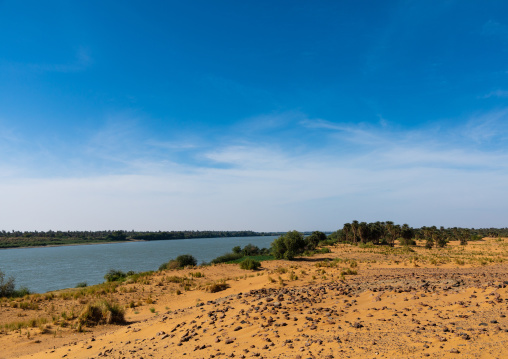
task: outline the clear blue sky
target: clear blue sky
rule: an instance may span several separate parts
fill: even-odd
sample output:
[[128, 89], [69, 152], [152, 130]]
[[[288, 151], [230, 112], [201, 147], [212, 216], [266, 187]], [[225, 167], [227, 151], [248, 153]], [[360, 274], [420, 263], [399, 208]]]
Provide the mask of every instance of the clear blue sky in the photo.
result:
[[0, 229], [33, 230], [123, 229], [150, 230], [210, 229], [297, 230], [334, 230], [354, 219], [365, 221], [390, 220], [415, 226], [508, 227], [508, 3], [504, 1], [20, 1], [0, 0]]

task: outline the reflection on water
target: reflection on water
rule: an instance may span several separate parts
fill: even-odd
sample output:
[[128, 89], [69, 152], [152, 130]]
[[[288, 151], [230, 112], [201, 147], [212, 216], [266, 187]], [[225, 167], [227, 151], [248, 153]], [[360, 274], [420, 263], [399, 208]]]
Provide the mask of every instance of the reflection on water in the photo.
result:
[[34, 292], [43, 292], [65, 288], [73, 287], [78, 283], [84, 281], [91, 285], [104, 282], [104, 276], [109, 269], [118, 269], [124, 271], [132, 270], [137, 272], [142, 271], [157, 270], [159, 265], [181, 254], [191, 254], [197, 259], [198, 263], [207, 262], [229, 251], [235, 246], [244, 246], [251, 243], [261, 248], [269, 246], [276, 236], [248, 237], [214, 238], [121, 243], [52, 247], [10, 249], [0, 250], [0, 269], [5, 273], [6, 277], [13, 276], [17, 287], [25, 286]]

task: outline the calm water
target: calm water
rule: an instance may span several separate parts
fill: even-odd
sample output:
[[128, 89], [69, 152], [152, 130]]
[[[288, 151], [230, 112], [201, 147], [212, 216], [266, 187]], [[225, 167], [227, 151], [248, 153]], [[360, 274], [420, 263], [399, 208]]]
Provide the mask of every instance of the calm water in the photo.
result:
[[157, 270], [161, 264], [182, 254], [191, 254], [197, 259], [198, 263], [208, 262], [217, 257], [230, 251], [235, 246], [244, 246], [251, 243], [261, 248], [269, 246], [276, 236], [264, 237], [240, 237], [195, 239], [121, 243], [52, 247], [10, 249], [0, 250], [0, 268], [7, 277], [13, 276], [17, 287], [26, 286], [33, 292], [44, 292], [60, 289], [74, 287], [80, 282], [86, 282], [90, 285], [104, 282], [104, 276], [109, 269], [118, 269], [124, 271], [132, 270], [137, 272], [142, 271]]

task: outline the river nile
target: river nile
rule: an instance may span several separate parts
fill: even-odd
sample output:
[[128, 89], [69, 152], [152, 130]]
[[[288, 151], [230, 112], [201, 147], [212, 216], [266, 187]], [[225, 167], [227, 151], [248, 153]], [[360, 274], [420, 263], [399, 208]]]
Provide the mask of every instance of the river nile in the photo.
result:
[[26, 286], [30, 291], [39, 293], [66, 288], [74, 287], [80, 282], [86, 282], [90, 285], [104, 282], [104, 275], [111, 269], [140, 272], [141, 271], [157, 270], [161, 264], [182, 254], [191, 254], [197, 259], [198, 263], [208, 262], [217, 257], [230, 251], [235, 246], [243, 247], [250, 243], [260, 248], [269, 247], [276, 236], [259, 237], [203, 238], [179, 240], [148, 241], [102, 244], [30, 248], [21, 248], [0, 250], [0, 269], [8, 277], [13, 276], [15, 280], [16, 287]]

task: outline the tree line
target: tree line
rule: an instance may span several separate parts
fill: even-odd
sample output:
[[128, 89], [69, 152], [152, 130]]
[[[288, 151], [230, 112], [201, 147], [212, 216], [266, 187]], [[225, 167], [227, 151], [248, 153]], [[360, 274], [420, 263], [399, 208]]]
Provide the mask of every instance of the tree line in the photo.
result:
[[480, 228], [482, 229], [456, 227], [448, 228], [432, 226], [428, 227], [413, 228], [406, 224], [399, 225], [391, 221], [366, 223], [354, 220], [350, 223], [345, 223], [342, 228], [330, 235], [329, 237], [341, 242], [347, 242], [355, 244], [361, 243], [384, 244], [394, 246], [396, 241], [403, 245], [413, 245], [416, 240], [424, 240], [427, 247], [437, 246], [441, 247], [445, 246], [447, 242], [456, 240], [464, 244], [471, 240], [478, 240], [484, 237], [493, 237], [508, 236], [508, 228]]
[[240, 237], [255, 236], [260, 236], [273, 235], [273, 233], [263, 232], [256, 232], [248, 230], [238, 231], [159, 231], [155, 232], [151, 231], [130, 231], [118, 230], [96, 231], [14, 231], [8, 231], [2, 230], [0, 233], [0, 248], [6, 248], [53, 245], [78, 244], [125, 241], [134, 240], [176, 240], [181, 239], [204, 238]]

